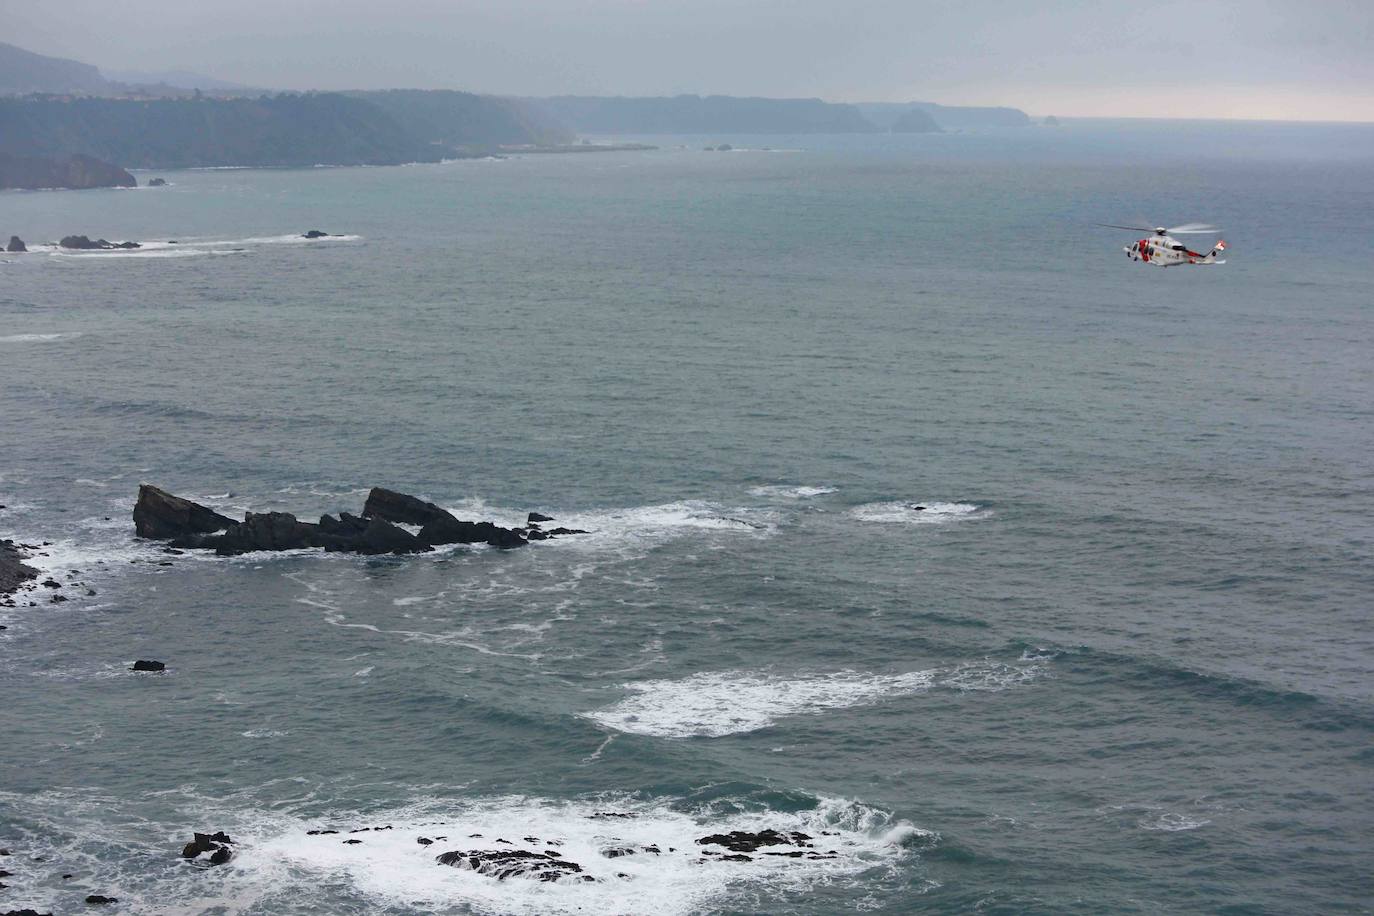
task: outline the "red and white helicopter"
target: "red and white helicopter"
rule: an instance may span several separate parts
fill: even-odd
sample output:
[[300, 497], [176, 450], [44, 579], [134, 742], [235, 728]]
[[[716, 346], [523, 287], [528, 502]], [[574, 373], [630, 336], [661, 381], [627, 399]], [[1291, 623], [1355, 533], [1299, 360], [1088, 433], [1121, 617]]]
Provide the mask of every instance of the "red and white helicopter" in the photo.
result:
[[1211, 234], [1217, 231], [1215, 227], [1193, 223], [1168, 228], [1162, 227], [1152, 228], [1097, 224], [1109, 228], [1122, 229], [1152, 233], [1152, 235], [1141, 239], [1125, 247], [1124, 251], [1133, 261], [1142, 262], [1164, 267], [1189, 264], [1198, 265], [1224, 264], [1226, 260], [1218, 260], [1218, 256], [1227, 249], [1227, 244], [1219, 239], [1207, 254], [1191, 250], [1186, 246], [1172, 238], [1172, 234]]

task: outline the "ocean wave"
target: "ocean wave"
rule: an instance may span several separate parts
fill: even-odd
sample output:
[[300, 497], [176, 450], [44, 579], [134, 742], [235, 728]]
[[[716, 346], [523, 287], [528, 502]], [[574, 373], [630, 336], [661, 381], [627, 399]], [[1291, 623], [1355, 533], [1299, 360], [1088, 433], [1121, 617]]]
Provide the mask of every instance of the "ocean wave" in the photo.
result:
[[753, 487], [749, 491], [750, 495], [769, 498], [808, 499], [837, 492], [837, 488], [832, 486], [815, 486], [765, 485]]
[[55, 332], [51, 333], [25, 333], [0, 336], [0, 343], [26, 343], [47, 342], [60, 339], [73, 338], [82, 336], [81, 332]]
[[825, 674], [785, 676], [769, 672], [728, 671], [699, 673], [685, 678], [631, 682], [620, 685], [632, 694], [611, 706], [584, 713], [584, 717], [616, 731], [668, 738], [717, 737], [754, 731], [775, 725], [779, 719], [880, 702], [885, 699], [919, 693], [939, 688], [961, 691], [1000, 691], [1022, 686], [1047, 673], [1043, 661], [1015, 664], [981, 661], [961, 664], [948, 669], [934, 669], [895, 674], [872, 674], [846, 670]]
[[990, 514], [989, 510], [973, 503], [953, 502], [887, 501], [864, 504], [850, 509], [849, 514], [860, 521], [875, 523], [916, 525], [939, 524], [962, 520], [985, 518]]

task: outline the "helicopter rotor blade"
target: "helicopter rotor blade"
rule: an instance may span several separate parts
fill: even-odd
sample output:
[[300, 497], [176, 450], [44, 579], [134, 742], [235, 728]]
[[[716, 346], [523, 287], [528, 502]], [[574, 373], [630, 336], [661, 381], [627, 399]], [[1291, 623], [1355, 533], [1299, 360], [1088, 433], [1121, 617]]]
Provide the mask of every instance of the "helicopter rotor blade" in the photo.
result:
[[1128, 230], [1132, 231], [1153, 232], [1153, 228], [1130, 226], [1125, 226], [1110, 224], [1094, 224], [1102, 227]]
[[1169, 234], [1199, 234], [1214, 233], [1220, 231], [1217, 227], [1206, 224], [1196, 223], [1190, 223], [1166, 229]]

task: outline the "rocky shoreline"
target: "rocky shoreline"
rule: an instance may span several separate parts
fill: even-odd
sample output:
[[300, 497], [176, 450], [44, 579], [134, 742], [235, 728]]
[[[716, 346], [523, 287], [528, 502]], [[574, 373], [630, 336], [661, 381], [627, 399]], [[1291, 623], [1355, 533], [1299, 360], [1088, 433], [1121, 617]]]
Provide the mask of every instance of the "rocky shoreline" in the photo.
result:
[[0, 606], [13, 606], [13, 600], [10, 596], [26, 583], [36, 580], [40, 572], [22, 561], [29, 558], [26, 545], [19, 545], [9, 540], [0, 540]]
[[169, 549], [207, 549], [227, 557], [252, 552], [321, 548], [328, 552], [350, 552], [368, 555], [420, 553], [453, 544], [484, 544], [503, 549], [521, 548], [531, 542], [588, 532], [561, 527], [544, 530], [542, 523], [554, 519], [532, 512], [523, 527], [507, 528], [490, 522], [461, 520], [437, 505], [397, 491], [375, 486], [369, 493], [360, 514], [322, 515], [317, 522], [304, 522], [287, 512], [247, 513], [241, 522], [149, 484], [142, 484], [133, 513], [137, 537], [167, 541]]

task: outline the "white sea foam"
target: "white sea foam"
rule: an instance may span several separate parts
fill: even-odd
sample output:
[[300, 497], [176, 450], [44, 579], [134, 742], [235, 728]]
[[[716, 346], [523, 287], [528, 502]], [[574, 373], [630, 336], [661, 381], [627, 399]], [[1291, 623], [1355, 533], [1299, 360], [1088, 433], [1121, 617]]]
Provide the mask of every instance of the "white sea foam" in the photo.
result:
[[609, 707], [584, 714], [588, 718], [619, 731], [663, 737], [717, 737], [770, 727], [780, 718], [875, 702], [886, 697], [928, 690], [934, 682], [934, 671], [919, 671], [895, 675], [876, 675], [845, 671], [822, 675], [787, 678], [769, 674], [732, 671], [697, 674], [684, 679], [631, 682], [623, 685], [632, 695]]
[[[573, 511], [542, 510], [556, 520], [543, 526], [547, 529], [560, 526], [587, 531], [585, 535], [569, 536], [542, 542], [538, 545], [580, 549], [646, 548], [686, 536], [723, 534], [728, 535], [767, 536], [776, 530], [781, 517], [775, 510], [753, 507], [733, 507], [700, 500], [686, 500], [676, 502], [636, 507]], [[517, 526], [525, 523], [526, 511], [490, 506], [480, 499], [471, 499], [450, 506], [450, 511], [461, 518], [479, 517], [504, 525]]]
[[[855, 878], [870, 869], [889, 866], [905, 856], [914, 840], [934, 841], [934, 835], [876, 809], [840, 799], [823, 799], [814, 810], [801, 812], [752, 811], [721, 814], [707, 810], [685, 811], [665, 801], [646, 802], [615, 797], [563, 802], [517, 796], [411, 806], [400, 811], [370, 814], [363, 826], [388, 826], [392, 829], [347, 833], [359, 825], [346, 821], [312, 826], [341, 829], [342, 833], [308, 836], [300, 823], [261, 840], [247, 837], [233, 863], [241, 879], [266, 888], [314, 888], [342, 881], [378, 906], [427, 911], [454, 908], [502, 914], [619, 914], [649, 912], [670, 916], [727, 907], [731, 895], [793, 890]], [[500, 880], [466, 869], [439, 865], [436, 856], [451, 850], [555, 851], [561, 860], [581, 866], [581, 872], [549, 883], [518, 876]], [[712, 833], [769, 829], [804, 832], [813, 838], [809, 852], [834, 858], [796, 858], [755, 854], [749, 862], [719, 860], [695, 841]], [[636, 853], [612, 858], [605, 851], [631, 847]], [[422, 837], [436, 840], [428, 845], [416, 842]]]
[[751, 495], [768, 498], [808, 499], [837, 492], [837, 488], [830, 486], [812, 486], [766, 485], [753, 487], [748, 491]]
[[585, 713], [585, 717], [617, 731], [668, 738], [717, 737], [768, 728], [782, 718], [875, 703], [889, 698], [925, 692], [933, 688], [994, 692], [1022, 686], [1047, 673], [1043, 664], [1015, 665], [980, 660], [945, 669], [935, 669], [895, 674], [878, 674], [844, 671], [788, 677], [768, 672], [729, 671], [700, 673], [683, 679], [629, 682], [621, 686], [632, 693], [611, 706]]
[[1138, 825], [1144, 830], [1169, 832], [1190, 831], [1210, 824], [1211, 820], [1171, 812], [1167, 812], [1156, 817], [1143, 819]]
[[890, 501], [864, 504], [851, 509], [849, 514], [861, 522], [918, 525], [947, 523], [953, 521], [983, 518], [990, 514], [988, 510], [971, 503], [953, 502]]
[[56, 332], [52, 333], [25, 333], [0, 336], [0, 343], [27, 343], [46, 342], [60, 339], [77, 337], [82, 336], [80, 332]]

